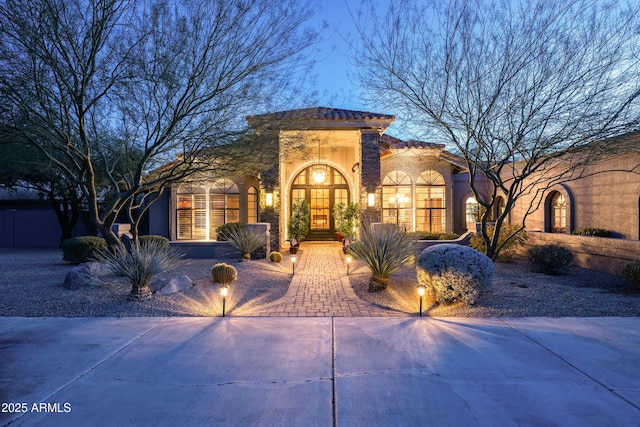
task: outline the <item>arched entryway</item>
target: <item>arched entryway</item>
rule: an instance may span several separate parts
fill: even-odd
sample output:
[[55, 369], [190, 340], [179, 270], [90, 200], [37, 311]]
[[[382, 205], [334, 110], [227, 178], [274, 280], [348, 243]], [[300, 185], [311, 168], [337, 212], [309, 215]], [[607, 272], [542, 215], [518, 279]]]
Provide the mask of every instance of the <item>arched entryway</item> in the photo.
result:
[[336, 168], [323, 164], [317, 164], [309, 167], [300, 172], [293, 181], [291, 188], [291, 203], [289, 210], [296, 201], [304, 199], [308, 201], [311, 207], [310, 230], [307, 240], [334, 240], [336, 236], [333, 208], [338, 203], [347, 203], [351, 202], [348, 183], [344, 177]]

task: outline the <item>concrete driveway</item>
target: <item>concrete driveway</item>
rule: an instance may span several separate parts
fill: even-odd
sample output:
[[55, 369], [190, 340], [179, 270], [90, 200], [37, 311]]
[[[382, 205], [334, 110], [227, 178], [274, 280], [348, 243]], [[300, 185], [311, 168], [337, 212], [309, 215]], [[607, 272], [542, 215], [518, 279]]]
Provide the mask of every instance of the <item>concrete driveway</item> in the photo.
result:
[[180, 425], [279, 426], [512, 426], [627, 426], [640, 425], [640, 318], [321, 318], [226, 318], [0, 318], [0, 425], [25, 426], [175, 426]]

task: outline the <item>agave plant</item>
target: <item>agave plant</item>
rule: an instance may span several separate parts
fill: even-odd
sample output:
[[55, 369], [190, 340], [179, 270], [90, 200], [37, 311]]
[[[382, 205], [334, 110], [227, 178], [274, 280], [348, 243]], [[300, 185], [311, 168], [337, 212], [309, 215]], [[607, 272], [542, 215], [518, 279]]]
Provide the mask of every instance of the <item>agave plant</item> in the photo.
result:
[[264, 233], [254, 229], [238, 228], [230, 228], [225, 231], [225, 238], [232, 246], [241, 251], [243, 260], [250, 260], [252, 252], [266, 245], [266, 236]]
[[393, 225], [385, 224], [374, 227], [367, 225], [362, 229], [359, 239], [351, 243], [348, 250], [353, 256], [362, 261], [369, 267], [372, 273], [369, 283], [368, 292], [376, 292], [386, 289], [391, 275], [405, 267], [411, 266], [415, 261], [415, 250], [413, 238]]
[[130, 296], [136, 298], [148, 298], [152, 295], [148, 285], [154, 278], [178, 265], [184, 254], [175, 248], [168, 248], [161, 241], [151, 240], [132, 246], [128, 251], [123, 247], [111, 248], [99, 251], [93, 258], [97, 261], [106, 264], [107, 268], [115, 275], [124, 278], [130, 282], [132, 286]]

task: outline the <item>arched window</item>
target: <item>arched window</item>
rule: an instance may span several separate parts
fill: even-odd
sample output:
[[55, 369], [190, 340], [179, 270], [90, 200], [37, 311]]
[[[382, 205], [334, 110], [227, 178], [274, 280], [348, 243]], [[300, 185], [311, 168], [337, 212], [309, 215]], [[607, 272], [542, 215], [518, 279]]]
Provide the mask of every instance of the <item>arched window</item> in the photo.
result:
[[247, 200], [247, 223], [258, 223], [258, 192], [255, 187], [251, 187], [248, 189]]
[[559, 192], [554, 192], [552, 196], [550, 210], [550, 224], [552, 233], [566, 233], [567, 221], [567, 214], [566, 201], [564, 195]]
[[413, 210], [412, 185], [410, 177], [405, 173], [401, 171], [394, 171], [385, 176], [383, 181], [382, 194], [383, 222], [395, 224], [406, 230], [412, 230], [412, 214]]
[[209, 212], [210, 223], [209, 226], [209, 233], [210, 239], [217, 239], [217, 228], [227, 223], [239, 222], [239, 193], [237, 185], [232, 180], [224, 179], [215, 182], [210, 189]]
[[481, 206], [474, 197], [469, 197], [465, 203], [466, 223], [468, 228], [473, 224], [481, 221], [482, 213], [482, 208]]
[[429, 170], [422, 173], [416, 180], [416, 231], [446, 232], [445, 179], [439, 172]]

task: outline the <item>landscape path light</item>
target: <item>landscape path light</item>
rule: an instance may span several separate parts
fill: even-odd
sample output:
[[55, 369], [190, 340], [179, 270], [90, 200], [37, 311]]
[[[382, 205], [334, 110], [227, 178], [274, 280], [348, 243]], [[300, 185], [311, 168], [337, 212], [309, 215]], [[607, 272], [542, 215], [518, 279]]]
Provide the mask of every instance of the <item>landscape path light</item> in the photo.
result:
[[295, 275], [295, 265], [296, 259], [297, 259], [295, 255], [293, 255], [292, 257], [291, 255], [292, 269], [292, 274]]
[[419, 313], [420, 317], [422, 317], [423, 305], [423, 297], [425, 293], [425, 286], [423, 285], [419, 285], [417, 289], [418, 289], [418, 293], [420, 298], [419, 309]]
[[222, 297], [222, 317], [225, 317], [225, 310], [226, 298], [228, 294], [228, 289], [229, 289], [228, 285], [224, 284], [220, 286], [220, 293]]
[[352, 262], [352, 257], [351, 255], [347, 255], [346, 257], [347, 269], [347, 275], [349, 275], [349, 271], [351, 260]]

